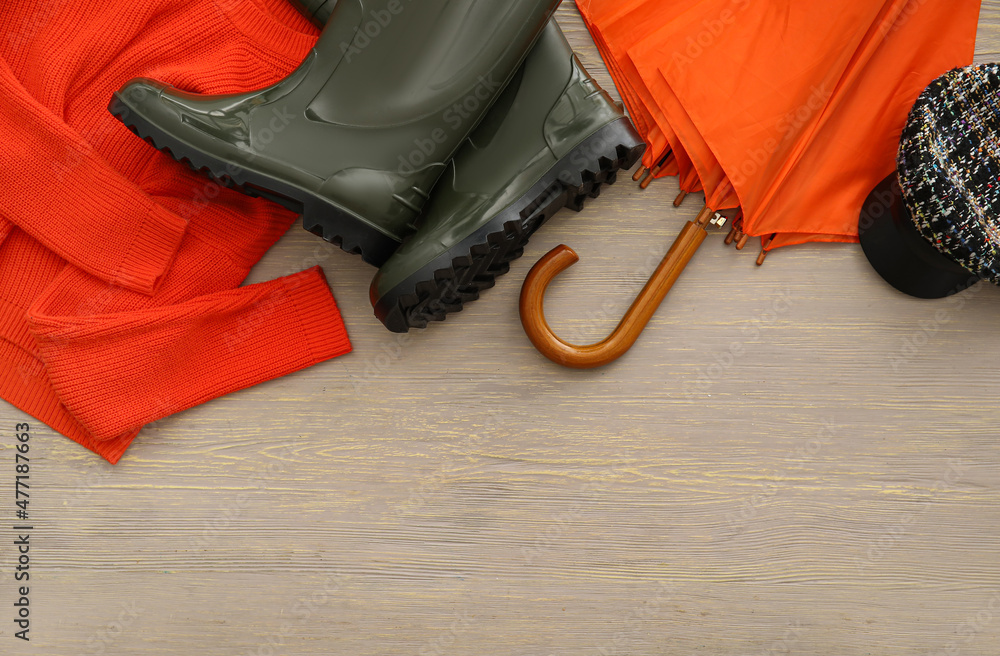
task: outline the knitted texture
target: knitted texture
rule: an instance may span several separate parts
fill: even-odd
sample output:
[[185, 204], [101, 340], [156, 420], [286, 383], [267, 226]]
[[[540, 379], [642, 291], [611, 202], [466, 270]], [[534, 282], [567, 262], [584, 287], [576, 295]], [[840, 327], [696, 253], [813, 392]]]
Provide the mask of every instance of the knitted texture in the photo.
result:
[[997, 137], [1000, 126], [1000, 65], [989, 64], [953, 70], [934, 81], [919, 98], [912, 111], [902, 136], [898, 159], [898, 169], [903, 194], [915, 224], [922, 235], [941, 252], [974, 274], [1000, 285], [1000, 183], [1000, 141]]
[[223, 395], [349, 352], [351, 347], [338, 310], [322, 272], [316, 268], [267, 283], [240, 287], [253, 266], [293, 223], [296, 216], [273, 204], [218, 186], [142, 142], [106, 111], [111, 94], [133, 77], [152, 77], [197, 93], [242, 93], [271, 85], [294, 70], [315, 42], [316, 30], [284, 0], [106, 0], [84, 3], [61, 0], [5, 0], [0, 17], [0, 167], [0, 330], [0, 396], [112, 462], [117, 462], [144, 424]]

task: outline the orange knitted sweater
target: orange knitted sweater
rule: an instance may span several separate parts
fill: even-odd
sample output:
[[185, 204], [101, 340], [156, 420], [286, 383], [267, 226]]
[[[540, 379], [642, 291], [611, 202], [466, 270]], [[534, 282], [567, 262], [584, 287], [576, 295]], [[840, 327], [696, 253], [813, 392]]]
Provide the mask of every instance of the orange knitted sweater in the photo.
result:
[[350, 342], [322, 271], [317, 268], [267, 283], [240, 287], [252, 267], [293, 222], [295, 216], [271, 203], [221, 188], [139, 140], [106, 111], [112, 93], [133, 77], [146, 76], [202, 93], [238, 93], [257, 89], [283, 78], [301, 62], [315, 41], [316, 31], [284, 0], [5, 0], [0, 17], [0, 291], [0, 396], [113, 463], [118, 461], [144, 424], [223, 395], [349, 352]]

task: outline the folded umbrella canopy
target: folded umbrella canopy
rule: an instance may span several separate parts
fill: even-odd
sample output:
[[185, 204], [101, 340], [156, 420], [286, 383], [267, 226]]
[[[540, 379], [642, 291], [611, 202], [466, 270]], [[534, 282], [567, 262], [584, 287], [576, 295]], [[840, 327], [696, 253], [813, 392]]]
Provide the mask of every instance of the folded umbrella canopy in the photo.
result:
[[[813, 241], [857, 242], [857, 218], [867, 196], [893, 169], [899, 137], [913, 102], [929, 83], [947, 70], [972, 63], [980, 5], [980, 0], [777, 0], [755, 3], [744, 0], [710, 0], [692, 1], [632, 0], [615, 11], [606, 0], [581, 0], [580, 8], [617, 80], [622, 77], [630, 110], [641, 116], [650, 135], [673, 136], [668, 145], [653, 143], [652, 161], [672, 149], [681, 176], [688, 162], [706, 192], [706, 209], [694, 225], [703, 231], [714, 211], [739, 207], [742, 233], [764, 239], [764, 250]], [[549, 273], [529, 277], [524, 293], [538, 297], [555, 268], [571, 265], [570, 256], [543, 261]], [[538, 316], [527, 316], [526, 330], [542, 351], [559, 341]], [[692, 240], [698, 232], [686, 229], [687, 241], [660, 265], [682, 269], [697, 248]], [[621, 26], [624, 20], [642, 21], [643, 27], [631, 34]], [[663, 277], [671, 286], [677, 275]], [[521, 306], [532, 314], [531, 303]]]
[[[670, 146], [683, 176], [688, 161], [704, 186], [709, 207], [716, 210], [739, 206], [744, 212], [744, 231], [757, 237], [778, 234], [771, 247], [807, 241], [856, 241], [855, 216], [868, 191], [891, 171], [896, 145], [909, 107], [926, 84], [946, 70], [971, 63], [980, 4], [979, 0], [834, 0], [824, 3], [795, 0], [755, 3], [744, 0], [712, 0], [669, 2], [650, 0], [614, 3], [603, 0], [580, 0], [581, 13], [602, 42], [602, 53], [630, 96], [647, 99], [642, 103], [625, 101], [633, 115], [651, 115], [663, 133], [676, 135]], [[831, 190], [830, 180], [844, 180], [843, 171], [851, 171], [852, 184]], [[664, 147], [651, 141], [651, 162], [663, 156]], [[622, 26], [633, 20], [633, 31]], [[832, 211], [816, 211], [827, 204]]]
[[[747, 6], [725, 33], [724, 48], [706, 49], [698, 58], [685, 60], [680, 55], [675, 38], [696, 29], [695, 17], [687, 17], [688, 26], [666, 37], [658, 33], [661, 61], [658, 67], [661, 80], [673, 90], [698, 134], [690, 142], [702, 140], [716, 157], [734, 188], [744, 215], [744, 231], [755, 236], [779, 235], [770, 247], [805, 241], [857, 241], [856, 216], [867, 194], [892, 168], [898, 138], [910, 106], [925, 86], [944, 71], [971, 62], [980, 3], [939, 0], [834, 0], [823, 4], [784, 0]], [[721, 0], [700, 4], [698, 9], [715, 11], [732, 2]], [[724, 75], [720, 72], [738, 62], [736, 74]], [[716, 210], [717, 194], [709, 195], [709, 206]], [[706, 178], [702, 178], [708, 191], [715, 191]], [[683, 142], [687, 134], [677, 127]]]
[[639, 73], [627, 54], [628, 48], [649, 36], [679, 11], [683, 11], [697, 4], [701, 0], [677, 0], [673, 2], [642, 0], [579, 0], [578, 6], [591, 31], [619, 91], [638, 129], [648, 145], [643, 162], [647, 170], [663, 162], [658, 172], [659, 176], [678, 175], [681, 189], [691, 193], [701, 191], [701, 183], [686, 153], [680, 145], [674, 132], [665, 118], [656, 100], [642, 82]]
[[727, 1], [720, 11], [720, 19], [708, 21], [704, 1], [677, 7], [671, 18], [644, 39], [636, 42], [628, 50], [628, 55], [642, 82], [642, 86], [656, 99], [660, 109], [660, 114], [675, 136], [675, 145], [686, 154], [690, 169], [681, 171], [697, 178], [701, 189], [705, 192], [707, 205], [719, 209], [737, 208], [739, 203], [725, 174], [707, 143], [701, 137], [688, 112], [672, 89], [659, 73], [658, 67], [668, 48], [661, 46], [688, 30], [688, 23], [697, 22], [700, 29], [696, 36], [690, 36], [681, 46], [681, 50], [690, 53], [693, 47], [699, 55], [703, 50], [702, 42], [710, 46], [724, 33], [727, 23], [722, 16], [730, 20], [735, 13]]
[[[872, 188], [894, 171], [900, 136], [913, 103], [931, 81], [951, 69], [968, 65], [973, 61], [980, 5], [979, 0], [910, 0], [903, 8], [864, 67], [854, 78], [852, 84], [801, 153], [796, 163], [780, 184], [776, 184], [766, 205], [760, 208], [756, 234], [780, 233], [772, 248], [816, 241], [857, 242], [857, 215]], [[783, 217], [795, 217], [794, 222]]]
[[871, 49], [871, 45], [906, 0], [833, 0], [827, 3], [807, 3], [797, 0], [750, 4], [744, 0], [706, 0], [672, 20], [629, 52], [647, 86], [661, 100], [666, 114], [695, 164], [705, 188], [707, 204], [714, 210], [744, 205], [744, 226], [752, 228], [757, 221], [756, 200], [787, 167], [838, 98], [834, 91]]

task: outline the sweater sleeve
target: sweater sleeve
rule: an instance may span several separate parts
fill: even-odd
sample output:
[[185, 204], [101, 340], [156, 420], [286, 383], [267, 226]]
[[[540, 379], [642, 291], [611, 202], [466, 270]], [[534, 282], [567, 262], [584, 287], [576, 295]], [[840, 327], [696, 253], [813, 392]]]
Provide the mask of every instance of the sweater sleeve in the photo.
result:
[[159, 206], [145, 193], [108, 164], [82, 137], [29, 94], [4, 61], [0, 59], [0, 132], [4, 137], [0, 147], [0, 187], [5, 190], [0, 196], [0, 213], [55, 253], [81, 269], [110, 283], [151, 295], [169, 267], [186, 231], [186, 220]]
[[336, 304], [320, 267], [273, 281], [199, 297], [180, 304], [118, 314], [72, 317], [46, 315], [44, 295], [29, 311], [30, 326], [48, 370], [50, 381], [63, 403], [85, 429], [97, 440], [113, 440], [143, 425], [238, 390], [270, 380], [350, 352], [351, 346]]

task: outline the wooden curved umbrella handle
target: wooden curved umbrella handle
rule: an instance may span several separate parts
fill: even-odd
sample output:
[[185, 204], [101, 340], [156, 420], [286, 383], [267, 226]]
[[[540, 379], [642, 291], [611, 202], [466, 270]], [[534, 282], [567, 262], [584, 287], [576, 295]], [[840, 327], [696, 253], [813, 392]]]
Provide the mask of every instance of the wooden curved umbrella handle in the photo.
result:
[[632, 347], [672, 287], [707, 237], [706, 225], [713, 213], [706, 208], [695, 222], [688, 222], [663, 260], [612, 334], [601, 342], [587, 346], [569, 344], [554, 334], [547, 322], [544, 313], [544, 293], [554, 278], [579, 260], [578, 256], [569, 246], [561, 245], [552, 250], [535, 265], [525, 280], [520, 297], [520, 315], [522, 324], [529, 339], [540, 352], [555, 363], [571, 368], [586, 369], [604, 366], [618, 359]]

